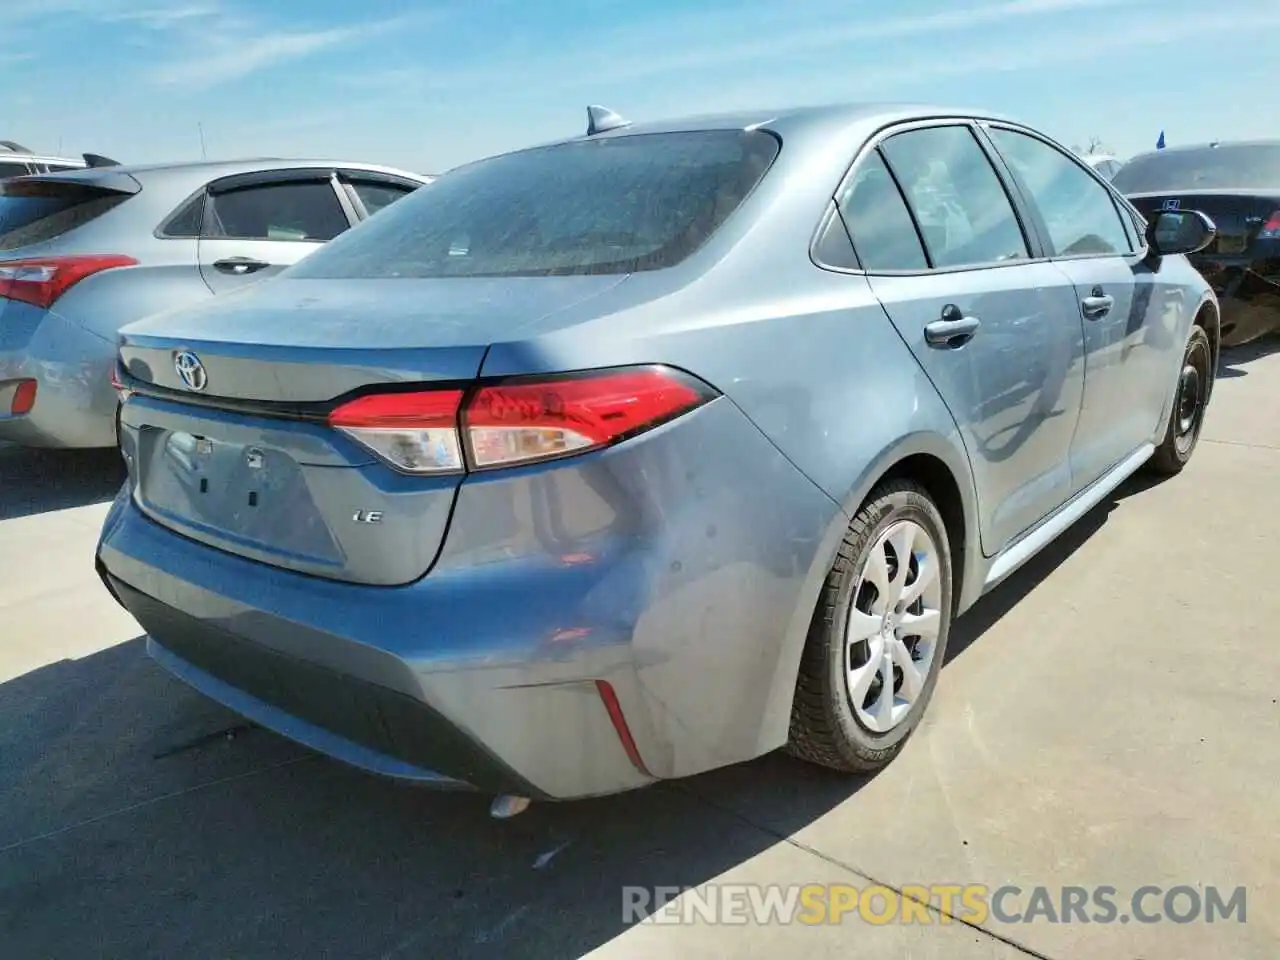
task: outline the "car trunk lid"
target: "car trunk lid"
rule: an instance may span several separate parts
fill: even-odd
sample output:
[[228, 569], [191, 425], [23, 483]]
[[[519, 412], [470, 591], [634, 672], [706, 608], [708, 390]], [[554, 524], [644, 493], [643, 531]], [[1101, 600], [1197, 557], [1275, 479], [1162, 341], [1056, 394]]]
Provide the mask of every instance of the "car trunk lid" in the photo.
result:
[[1280, 211], [1280, 195], [1269, 191], [1245, 192], [1211, 190], [1205, 191], [1169, 192], [1132, 194], [1127, 197], [1146, 218], [1151, 219], [1163, 211], [1173, 209], [1198, 210], [1208, 215], [1217, 226], [1217, 236], [1213, 244], [1198, 256], [1205, 257], [1248, 257], [1251, 248], [1274, 214]]
[[193, 540], [258, 561], [332, 579], [380, 585], [406, 584], [427, 573], [443, 541], [461, 474], [409, 475], [397, 471], [329, 423], [328, 416], [345, 399], [380, 389], [458, 388], [477, 377], [489, 343], [619, 283], [620, 277], [564, 277], [525, 282], [482, 280], [404, 281], [270, 281], [202, 308], [132, 324], [120, 333], [121, 389], [130, 397], [122, 411], [121, 443], [129, 465], [135, 503], [152, 519]]

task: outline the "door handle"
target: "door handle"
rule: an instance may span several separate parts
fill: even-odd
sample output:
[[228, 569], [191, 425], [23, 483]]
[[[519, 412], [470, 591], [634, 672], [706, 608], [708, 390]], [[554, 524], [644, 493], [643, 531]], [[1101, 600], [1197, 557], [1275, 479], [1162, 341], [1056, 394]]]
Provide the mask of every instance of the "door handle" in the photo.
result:
[[1107, 315], [1114, 304], [1114, 298], [1104, 293], [1101, 287], [1095, 287], [1089, 296], [1081, 299], [1082, 312], [1086, 319], [1097, 320]]
[[957, 348], [969, 342], [977, 332], [980, 326], [980, 320], [976, 317], [963, 315], [957, 306], [949, 305], [943, 311], [941, 319], [927, 324], [924, 329], [925, 341], [932, 346], [950, 348]]
[[214, 268], [223, 273], [239, 276], [252, 274], [268, 267], [268, 263], [250, 257], [232, 257], [219, 260], [213, 263]]

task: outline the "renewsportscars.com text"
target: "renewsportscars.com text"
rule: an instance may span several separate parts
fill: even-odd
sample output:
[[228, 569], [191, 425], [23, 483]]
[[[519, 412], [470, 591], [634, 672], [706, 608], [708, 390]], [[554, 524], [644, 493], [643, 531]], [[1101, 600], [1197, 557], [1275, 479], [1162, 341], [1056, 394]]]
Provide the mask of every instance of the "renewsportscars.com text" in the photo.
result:
[[1036, 886], [960, 884], [906, 885], [898, 889], [880, 885], [860, 887], [849, 884], [767, 885], [711, 885], [695, 888], [665, 887], [623, 887], [623, 923], [680, 924], [784, 924], [825, 925], [857, 921], [872, 924], [944, 924], [960, 922], [972, 924], [1126, 924], [1246, 922], [1247, 898], [1244, 886], [1230, 889], [1199, 885], [1141, 886], [1126, 894], [1113, 886]]

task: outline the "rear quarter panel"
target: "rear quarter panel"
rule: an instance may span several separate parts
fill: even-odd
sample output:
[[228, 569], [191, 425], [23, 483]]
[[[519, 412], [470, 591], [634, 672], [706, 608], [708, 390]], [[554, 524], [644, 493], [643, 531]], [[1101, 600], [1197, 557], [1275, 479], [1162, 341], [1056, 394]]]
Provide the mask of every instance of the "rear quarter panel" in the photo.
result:
[[108, 270], [90, 277], [70, 289], [54, 306], [52, 311], [81, 326], [110, 344], [113, 354], [118, 332], [123, 326], [157, 313], [196, 305], [211, 298], [212, 294], [201, 280], [195, 258], [195, 240], [154, 241], [155, 246], [142, 249], [135, 243], [132, 250], [112, 251], [127, 253], [140, 261], [138, 266]]
[[142, 186], [141, 191], [105, 214], [49, 243], [4, 253], [5, 258], [55, 255], [120, 254], [132, 257], [140, 263], [136, 267], [112, 269], [92, 276], [71, 287], [54, 305], [53, 312], [109, 343], [113, 352], [119, 327], [158, 312], [193, 305], [212, 296], [199, 277], [196, 239], [161, 239], [155, 235], [158, 227], [174, 209], [204, 183], [202, 172], [164, 171], [136, 176]]
[[[954, 422], [862, 277], [819, 269], [810, 259], [808, 244], [851, 158], [869, 130], [825, 131], [825, 144], [803, 143], [790, 161], [778, 165], [706, 249], [672, 270], [635, 274], [604, 297], [583, 305], [579, 325], [493, 344], [482, 369], [482, 375], [510, 375], [651, 362], [668, 363], [698, 375], [722, 392], [805, 478], [839, 506], [822, 529], [800, 532], [815, 545], [803, 566], [770, 600], [784, 610], [784, 633], [740, 624], [725, 633], [769, 663], [772, 678], [762, 699], [761, 748], [772, 749], [785, 741], [799, 658], [821, 588], [851, 516], [884, 473], [907, 455], [926, 452], [945, 463], [961, 489], [967, 530], [976, 530], [971, 475]], [[662, 691], [675, 715], [698, 717], [698, 697], [674, 688]], [[742, 484], [753, 483], [749, 470], [742, 471]], [[729, 689], [744, 678], [725, 677]]]
[[1210, 384], [1210, 397], [1215, 382], [1220, 348], [1221, 307], [1211, 285], [1184, 255], [1161, 258], [1150, 263], [1154, 299], [1158, 297], [1155, 313], [1162, 319], [1156, 326], [1168, 331], [1161, 340], [1165, 340], [1161, 365], [1164, 369], [1165, 397], [1159, 421], [1151, 441], [1157, 445], [1163, 440], [1171, 414], [1186, 342], [1198, 316], [1205, 327], [1214, 350], [1214, 380]]

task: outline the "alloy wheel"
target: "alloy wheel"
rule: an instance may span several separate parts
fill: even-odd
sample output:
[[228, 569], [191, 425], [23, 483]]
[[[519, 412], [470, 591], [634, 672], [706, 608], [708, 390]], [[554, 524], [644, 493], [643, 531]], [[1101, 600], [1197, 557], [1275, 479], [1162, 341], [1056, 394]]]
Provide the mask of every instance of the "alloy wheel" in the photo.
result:
[[909, 519], [890, 524], [879, 536], [865, 559], [854, 594], [845, 635], [846, 690], [857, 721], [872, 733], [885, 734], [903, 722], [922, 693], [932, 669], [942, 617], [942, 587], [937, 544], [923, 526]]

